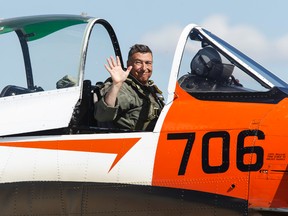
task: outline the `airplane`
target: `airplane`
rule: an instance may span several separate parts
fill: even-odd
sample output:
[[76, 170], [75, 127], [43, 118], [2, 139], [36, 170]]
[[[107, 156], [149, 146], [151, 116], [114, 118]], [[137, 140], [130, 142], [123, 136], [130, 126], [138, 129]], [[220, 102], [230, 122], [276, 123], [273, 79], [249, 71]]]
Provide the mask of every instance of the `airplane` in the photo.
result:
[[137, 131], [99, 126], [93, 114], [93, 104], [101, 97], [97, 83], [105, 81], [107, 74], [104, 68], [105, 61], [110, 55], [119, 56], [124, 67], [120, 46], [114, 30], [109, 22], [104, 19], [81, 15], [55, 15], [51, 14], [0, 19], [0, 57], [1, 61], [0, 100], [0, 210], [2, 216], [43, 215], [163, 216], [220, 215], [288, 215], [288, 156], [287, 114], [288, 102], [288, 84], [240, 51], [211, 32], [196, 24], [188, 24], [180, 35], [173, 59], [164, 107], [152, 131]]

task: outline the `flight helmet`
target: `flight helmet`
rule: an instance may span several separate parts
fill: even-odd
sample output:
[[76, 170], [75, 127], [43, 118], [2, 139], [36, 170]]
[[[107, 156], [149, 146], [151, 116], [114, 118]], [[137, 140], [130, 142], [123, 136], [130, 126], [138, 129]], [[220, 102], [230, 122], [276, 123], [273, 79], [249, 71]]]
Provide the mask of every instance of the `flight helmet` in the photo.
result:
[[223, 66], [220, 54], [213, 48], [209, 46], [207, 46], [198, 51], [194, 57], [193, 58], [190, 64], [191, 74], [193, 74], [211, 79], [216, 80], [220, 79], [223, 71]]

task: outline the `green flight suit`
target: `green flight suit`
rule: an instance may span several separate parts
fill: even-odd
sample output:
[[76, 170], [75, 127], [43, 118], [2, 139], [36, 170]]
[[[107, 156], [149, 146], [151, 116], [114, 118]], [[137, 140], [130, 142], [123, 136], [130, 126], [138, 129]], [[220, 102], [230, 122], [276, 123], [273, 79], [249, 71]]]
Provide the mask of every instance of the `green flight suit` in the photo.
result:
[[100, 100], [95, 103], [95, 107], [94, 116], [97, 121], [101, 124], [101, 122], [112, 122], [114, 127], [123, 129], [140, 130], [145, 130], [152, 131], [159, 115], [164, 105], [163, 100], [162, 93], [153, 83], [153, 81], [148, 81], [149, 85], [145, 86], [136, 80], [133, 76], [129, 75], [127, 79], [123, 84], [117, 97], [116, 103], [116, 107], [111, 107], [106, 104], [104, 100], [105, 95], [109, 90], [111, 86], [112, 82], [111, 78], [106, 81], [104, 86], [101, 90], [103, 96]]

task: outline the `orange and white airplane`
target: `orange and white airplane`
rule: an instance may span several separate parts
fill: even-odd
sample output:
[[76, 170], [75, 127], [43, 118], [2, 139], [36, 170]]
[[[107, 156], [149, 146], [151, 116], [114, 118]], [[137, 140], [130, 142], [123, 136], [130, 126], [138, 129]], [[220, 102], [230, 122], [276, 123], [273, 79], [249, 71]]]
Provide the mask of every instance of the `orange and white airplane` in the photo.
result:
[[114, 55], [122, 56], [114, 29], [106, 20], [84, 16], [62, 15], [45, 15], [0, 20], [0, 57], [1, 61], [0, 104], [0, 216], [49, 215], [157, 216], [226, 215], [288, 215], [288, 132], [288, 84], [215, 35], [197, 25], [189, 24], [183, 30], [177, 45], [171, 70], [165, 106], [152, 132], [124, 130], [98, 127], [93, 115], [93, 104], [97, 97], [96, 82], [105, 80], [108, 74], [103, 67], [107, 57]]

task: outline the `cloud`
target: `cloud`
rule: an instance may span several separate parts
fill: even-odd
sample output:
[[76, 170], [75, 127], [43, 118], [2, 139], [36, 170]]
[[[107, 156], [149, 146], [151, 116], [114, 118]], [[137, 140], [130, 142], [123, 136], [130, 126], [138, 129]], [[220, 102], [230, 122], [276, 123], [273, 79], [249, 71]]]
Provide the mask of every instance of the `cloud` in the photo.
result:
[[281, 77], [288, 82], [288, 75], [287, 77], [288, 69], [288, 34], [281, 35], [277, 38], [268, 38], [264, 33], [259, 31], [256, 27], [248, 24], [230, 25], [228, 18], [222, 15], [215, 15], [206, 19], [201, 25], [217, 35], [256, 61], [261, 64], [268, 69], [272, 70], [275, 74]]
[[[212, 32], [229, 43], [261, 64], [271, 70], [276, 65], [276, 69], [282, 71], [282, 76], [285, 76], [288, 72], [288, 33], [277, 38], [269, 38], [264, 33], [257, 29], [257, 27], [245, 23], [241, 24], [231, 24], [227, 16], [221, 15], [214, 15], [208, 17], [199, 24], [208, 30]], [[179, 37], [184, 27], [176, 24], [173, 24], [156, 30], [145, 35], [142, 38], [143, 43], [149, 44], [155, 51], [164, 53], [171, 52], [174, 53]]]
[[281, 56], [282, 59], [287, 61], [288, 59], [288, 34], [285, 35], [278, 39], [275, 43], [275, 47], [278, 52], [279, 56]]
[[182, 31], [182, 27], [176, 24], [171, 24], [173, 25], [166, 26], [153, 32], [148, 33], [144, 35], [143, 34], [142, 40], [141, 38], [142, 43], [147, 44], [152, 47], [154, 51], [155, 50], [160, 53], [174, 52], [177, 45], [178, 40]]
[[[257, 57], [257, 54], [261, 54], [260, 56], [264, 59], [269, 58], [269, 54], [271, 49], [275, 50], [276, 48], [275, 43], [274, 45], [260, 32], [252, 26], [246, 25], [238, 25], [234, 26], [229, 24], [228, 18], [222, 15], [214, 15], [209, 17], [199, 24], [208, 30], [214, 33], [234, 46], [244, 52]], [[181, 33], [183, 29], [180, 25], [172, 24], [148, 33], [142, 37], [142, 42], [150, 45], [159, 52], [174, 51], [178, 40]], [[281, 43], [279, 42], [277, 47], [281, 47]], [[286, 42], [284, 38], [282, 43]]]
[[214, 33], [229, 43], [250, 56], [254, 56], [260, 60], [265, 60], [270, 58], [270, 52], [274, 45], [260, 32], [252, 26], [247, 25], [243, 24], [239, 25], [229, 25], [228, 18], [222, 15], [214, 15], [205, 20], [201, 25], [205, 28]]

